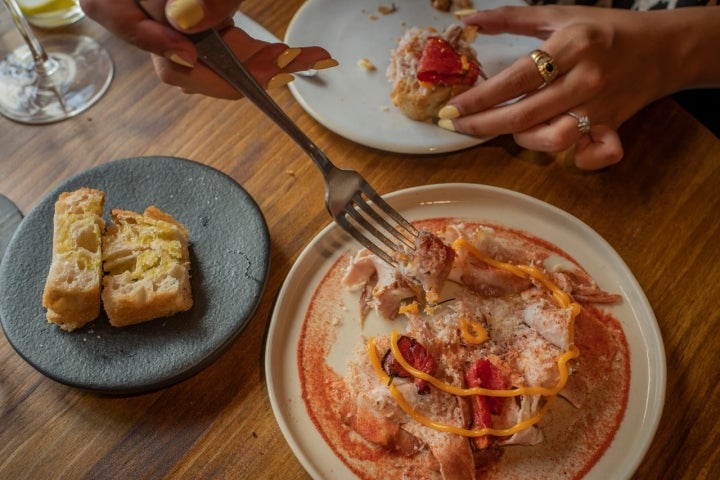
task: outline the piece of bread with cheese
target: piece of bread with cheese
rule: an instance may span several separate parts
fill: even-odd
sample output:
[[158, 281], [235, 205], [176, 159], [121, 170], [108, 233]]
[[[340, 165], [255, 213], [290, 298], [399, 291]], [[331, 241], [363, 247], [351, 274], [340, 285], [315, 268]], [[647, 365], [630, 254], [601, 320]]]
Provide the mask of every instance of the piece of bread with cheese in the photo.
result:
[[101, 287], [102, 269], [101, 240], [106, 225], [102, 217], [105, 199], [105, 194], [98, 190], [84, 187], [75, 191], [61, 193], [56, 201], [53, 220], [52, 258], [42, 297], [42, 305], [47, 308], [46, 316], [49, 322], [57, 324], [63, 330], [71, 331], [81, 327], [99, 316], [101, 305]]
[[399, 39], [397, 45], [392, 51], [389, 65], [385, 74], [392, 85], [390, 97], [393, 104], [406, 116], [414, 120], [425, 121], [434, 119], [442, 107], [453, 97], [469, 89], [484, 74], [471, 45], [477, 33], [477, 28], [452, 24], [442, 34], [433, 28], [410, 27]]
[[114, 208], [111, 212], [112, 225], [108, 226], [102, 242], [103, 266], [104, 271], [102, 299], [110, 324], [116, 327], [131, 325], [189, 310], [193, 304], [190, 280], [190, 263], [188, 233], [185, 226], [166, 213], [151, 205], [143, 214]]

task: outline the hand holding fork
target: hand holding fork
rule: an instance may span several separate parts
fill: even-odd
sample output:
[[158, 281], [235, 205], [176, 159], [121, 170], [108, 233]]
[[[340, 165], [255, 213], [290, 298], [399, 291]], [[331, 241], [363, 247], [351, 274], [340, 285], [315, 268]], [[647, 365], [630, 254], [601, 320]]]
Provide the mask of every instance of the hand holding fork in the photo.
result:
[[233, 18], [240, 1], [176, 0], [169, 2], [165, 0], [80, 0], [87, 15], [127, 42], [152, 53], [156, 71], [162, 82], [179, 87], [189, 93], [198, 93], [219, 98], [234, 99], [240, 98], [241, 94], [199, 61], [194, 43], [186, 35], [203, 31], [212, 25], [220, 31], [225, 41], [264, 88], [283, 86], [294, 79], [294, 73], [311, 69], [329, 68], [338, 64], [325, 49], [315, 46], [290, 48], [282, 42], [256, 38], [239, 28], [233, 27]]
[[[326, 185], [325, 204], [334, 221], [365, 247], [390, 264], [397, 265], [400, 257], [409, 249], [414, 250], [419, 231], [388, 204], [382, 198], [357, 171], [337, 168], [325, 155], [297, 126], [273, 100], [225, 41], [218, 30], [212, 29], [186, 35], [194, 44], [200, 60], [241, 94], [256, 105], [296, 142], [310, 157], [323, 174]], [[155, 11], [155, 18], [161, 20], [159, 11]]]

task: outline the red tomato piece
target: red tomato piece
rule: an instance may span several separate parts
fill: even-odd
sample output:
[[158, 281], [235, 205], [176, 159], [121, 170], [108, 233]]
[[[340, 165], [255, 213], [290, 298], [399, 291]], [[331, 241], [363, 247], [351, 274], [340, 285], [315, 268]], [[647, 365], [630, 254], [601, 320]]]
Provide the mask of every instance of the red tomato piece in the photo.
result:
[[[414, 338], [406, 336], [401, 336], [398, 340], [397, 344], [401, 354], [406, 361], [415, 368], [430, 375], [434, 375], [437, 368], [437, 364], [434, 358], [421, 343], [417, 342]], [[385, 355], [382, 361], [383, 368], [387, 374], [393, 377], [399, 377], [408, 378], [411, 376], [396, 359], [391, 350], [388, 350]], [[417, 393], [422, 395], [430, 392], [430, 386], [428, 382], [419, 378], [415, 378], [414, 381]]]
[[[509, 388], [509, 382], [501, 370], [494, 365], [487, 359], [478, 359], [469, 367], [465, 374], [465, 380], [468, 388], [482, 387], [487, 389], [496, 390], [504, 390]], [[501, 411], [506, 398], [502, 397], [494, 397], [482, 395], [473, 395], [471, 398], [471, 405], [473, 421], [472, 426], [477, 429], [492, 427], [492, 414], [499, 414]], [[478, 449], [486, 449], [489, 444], [489, 436], [474, 437], [473, 442]]]
[[433, 36], [427, 38], [419, 63], [417, 71], [417, 77], [419, 81], [443, 85], [472, 85], [476, 82], [480, 72], [480, 67], [477, 62], [465, 56], [459, 55], [453, 48], [451, 44], [441, 37]]

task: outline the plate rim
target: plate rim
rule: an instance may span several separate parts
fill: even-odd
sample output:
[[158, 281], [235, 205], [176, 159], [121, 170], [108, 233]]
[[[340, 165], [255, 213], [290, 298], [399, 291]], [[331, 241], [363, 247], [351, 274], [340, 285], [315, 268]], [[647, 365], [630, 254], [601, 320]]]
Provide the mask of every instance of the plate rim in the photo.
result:
[[[409, 202], [412, 196], [422, 197], [435, 190], [446, 196], [443, 192], [456, 192], [467, 191], [511, 197], [543, 209], [582, 229], [586, 233], [591, 235], [609, 252], [624, 271], [639, 305], [630, 305], [644, 308], [649, 317], [645, 322], [636, 324], [644, 341], [643, 348], [654, 347], [634, 354], [631, 349], [631, 361], [641, 359], [649, 374], [642, 405], [643, 421], [642, 438], [640, 444], [634, 443], [633, 452], [623, 457], [622, 470], [612, 473], [627, 478], [631, 477], [647, 453], [659, 426], [664, 406], [667, 376], [666, 357], [660, 329], [652, 307], [639, 283], [625, 262], [609, 243], [591, 227], [573, 215], [553, 205], [529, 195], [504, 188], [481, 184], [467, 183], [438, 183], [407, 188], [394, 191], [382, 196], [392, 204], [400, 199]], [[293, 286], [293, 280], [320, 242], [327, 236], [343, 234], [334, 223], [330, 223], [317, 234], [306, 246], [297, 258], [289, 272], [277, 296], [270, 319], [266, 338], [264, 364], [267, 388], [272, 410], [281, 431], [296, 458], [315, 479], [322, 476], [295, 437], [282, 411], [280, 401], [276, 394], [273, 359], [273, 345], [277, 343], [278, 317], [285, 297]], [[296, 339], [292, 339], [294, 364], [297, 373], [296, 349]], [[623, 428], [627, 415], [626, 410], [618, 431]], [[312, 284], [305, 287], [315, 290], [318, 285]], [[632, 390], [634, 374], [631, 373], [630, 387]], [[615, 437], [604, 454], [611, 448], [616, 441]], [[424, 202], [431, 205], [440, 200]], [[404, 208], [395, 206], [402, 214]], [[595, 470], [596, 462], [588, 474]], [[599, 472], [603, 476], [609, 472]], [[306, 405], [301, 401], [304, 410]]]

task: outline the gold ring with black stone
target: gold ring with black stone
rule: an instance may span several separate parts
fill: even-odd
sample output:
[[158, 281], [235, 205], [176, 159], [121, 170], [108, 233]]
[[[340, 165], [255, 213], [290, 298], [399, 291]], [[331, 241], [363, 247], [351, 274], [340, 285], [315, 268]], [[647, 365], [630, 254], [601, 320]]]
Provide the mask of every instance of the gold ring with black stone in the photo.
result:
[[558, 68], [557, 64], [552, 56], [543, 50], [535, 49], [529, 55], [535, 63], [538, 71], [542, 77], [544, 82], [543, 86], [545, 86], [552, 82], [558, 76]]

